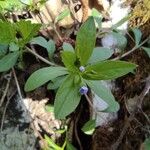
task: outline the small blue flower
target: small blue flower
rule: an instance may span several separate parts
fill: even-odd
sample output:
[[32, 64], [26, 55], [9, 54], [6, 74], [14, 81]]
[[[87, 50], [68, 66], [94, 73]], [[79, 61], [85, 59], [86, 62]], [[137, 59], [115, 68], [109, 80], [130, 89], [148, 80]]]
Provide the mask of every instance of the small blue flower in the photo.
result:
[[85, 86], [82, 86], [79, 91], [81, 95], [87, 94], [88, 90], [89, 89]]
[[80, 66], [79, 69], [82, 73], [83, 72], [85, 71], [85, 67], [84, 66]]

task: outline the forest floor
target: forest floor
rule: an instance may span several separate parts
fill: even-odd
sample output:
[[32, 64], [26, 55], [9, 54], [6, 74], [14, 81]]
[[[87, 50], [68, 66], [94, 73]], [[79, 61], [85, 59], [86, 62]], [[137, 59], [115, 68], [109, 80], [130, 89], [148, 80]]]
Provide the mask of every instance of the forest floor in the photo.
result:
[[[131, 26], [139, 28], [142, 32], [141, 42], [147, 39], [150, 34], [150, 28], [148, 31], [148, 26], [150, 27], [150, 17], [142, 24], [136, 25], [135, 20], [139, 18], [131, 18], [126, 25], [122, 26], [123, 30], [122, 31], [127, 40], [127, 45], [122, 54], [128, 54], [120, 59], [134, 63], [138, 66], [135, 72], [131, 73], [107, 83], [120, 106], [119, 112], [113, 113], [105, 113], [101, 112], [97, 127], [95, 129], [93, 135], [86, 135], [81, 130], [82, 126], [86, 123], [92, 114], [91, 109], [83, 96], [79, 105], [69, 121], [69, 136], [73, 146], [78, 150], [143, 150], [147, 150], [143, 142], [150, 137], [150, 86], [150, 58], [144, 50], [140, 47], [132, 52], [135, 43], [133, 34], [130, 30]], [[55, 119], [52, 106], [55, 98], [56, 90], [47, 90], [47, 85], [44, 85], [31, 92], [25, 92], [24, 89], [25, 84], [29, 76], [35, 71], [47, 65], [38, 58], [28, 52], [23, 55], [24, 68], [23, 70], [16, 67], [7, 72], [0, 73], [0, 150], [33, 150], [42, 149], [45, 145], [45, 135], [56, 141], [57, 145], [62, 145], [65, 138], [65, 134], [61, 134], [56, 130], [61, 128], [64, 122]], [[43, 6], [39, 14], [29, 10], [21, 12], [11, 12], [5, 16], [10, 20], [17, 21], [21, 19], [31, 20], [33, 22], [37, 22], [45, 24], [49, 24], [52, 19], [52, 23], [59, 14], [60, 7], [64, 9], [69, 8], [75, 16], [64, 17], [54, 28], [50, 26], [40, 29], [38, 35], [43, 37], [47, 40], [52, 39], [55, 43], [56, 48], [53, 57], [54, 62], [58, 64], [62, 64], [60, 57], [60, 52], [63, 48], [63, 43], [65, 42], [75, 46], [77, 32], [81, 24], [82, 16], [82, 6], [80, 2], [68, 1], [74, 3], [66, 3], [62, 5], [59, 1], [57, 1]], [[110, 30], [110, 26], [116, 23], [124, 17], [115, 15], [116, 4], [112, 1], [111, 7], [114, 15], [111, 21], [107, 18], [103, 18], [102, 23], [104, 30]], [[134, 11], [138, 5], [143, 5], [142, 2], [133, 3], [127, 2], [122, 8], [121, 5], [122, 2], [118, 1], [120, 5], [117, 12], [120, 11], [120, 15], [123, 11], [135, 12]], [[48, 60], [48, 53], [42, 46], [31, 44], [27, 44], [35, 53]], [[101, 35], [96, 40], [96, 46], [101, 46]], [[115, 52], [111, 58], [113, 59], [121, 56], [119, 52]], [[145, 42], [142, 46], [146, 47], [150, 47], [150, 39], [149, 42]], [[106, 9], [108, 6], [103, 1], [102, 6]], [[95, 5], [91, 7], [96, 7]]]

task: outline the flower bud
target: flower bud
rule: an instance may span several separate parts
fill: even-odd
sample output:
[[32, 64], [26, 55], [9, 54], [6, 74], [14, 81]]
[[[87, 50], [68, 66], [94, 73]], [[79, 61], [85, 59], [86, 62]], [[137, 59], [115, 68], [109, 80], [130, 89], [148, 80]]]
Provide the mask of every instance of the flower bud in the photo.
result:
[[85, 86], [82, 86], [79, 91], [81, 95], [87, 94], [88, 90], [89, 89]]
[[83, 72], [85, 71], [85, 67], [84, 66], [80, 66], [79, 69], [82, 73]]

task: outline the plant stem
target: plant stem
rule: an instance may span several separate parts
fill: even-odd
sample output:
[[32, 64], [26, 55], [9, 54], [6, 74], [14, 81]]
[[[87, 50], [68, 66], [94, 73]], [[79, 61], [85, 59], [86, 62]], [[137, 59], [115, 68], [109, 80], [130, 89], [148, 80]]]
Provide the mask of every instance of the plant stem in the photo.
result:
[[45, 14], [46, 13], [41, 12], [43, 16], [47, 19], [49, 24], [50, 24], [57, 35], [60, 41], [63, 42], [63, 40], [59, 32], [57, 31], [56, 24], [53, 17], [52, 16], [49, 9], [47, 7], [46, 5], [46, 8], [48, 13], [51, 17], [53, 21], [53, 23], [50, 22], [48, 18]]
[[123, 58], [127, 56], [139, 48], [148, 41], [150, 37], [149, 37], [145, 39], [142, 43], [137, 46], [135, 46], [129, 51], [120, 56], [117, 57], [111, 60], [118, 60]]
[[86, 99], [88, 102], [91, 108], [95, 111], [95, 110], [92, 103], [87, 94], [84, 94], [86, 98]]
[[54, 66], [59, 66], [57, 65], [56, 64], [49, 61], [38, 54], [26, 46], [27, 51], [28, 51], [37, 57], [42, 61], [49, 65]]

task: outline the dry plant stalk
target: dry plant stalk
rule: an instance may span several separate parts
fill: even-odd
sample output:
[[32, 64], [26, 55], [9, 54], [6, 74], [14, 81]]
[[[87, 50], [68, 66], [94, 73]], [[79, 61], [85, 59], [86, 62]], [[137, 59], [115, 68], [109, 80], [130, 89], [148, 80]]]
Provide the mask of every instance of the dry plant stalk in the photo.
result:
[[97, 9], [99, 11], [103, 14], [104, 17], [108, 18], [107, 13], [104, 11], [108, 11], [104, 9], [104, 4], [103, 0], [80, 0], [80, 1], [82, 5], [83, 16], [82, 17], [82, 22], [85, 22], [87, 19], [89, 15], [89, 10], [91, 10], [93, 8]]

